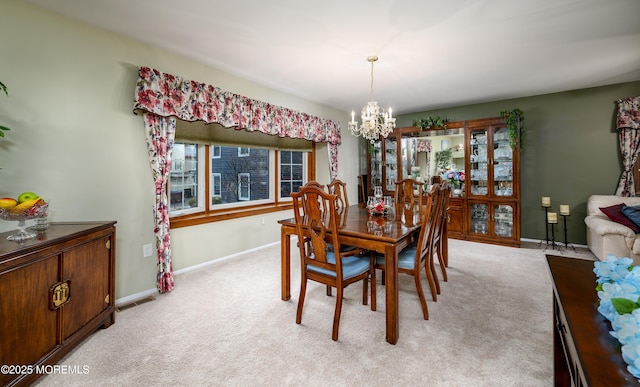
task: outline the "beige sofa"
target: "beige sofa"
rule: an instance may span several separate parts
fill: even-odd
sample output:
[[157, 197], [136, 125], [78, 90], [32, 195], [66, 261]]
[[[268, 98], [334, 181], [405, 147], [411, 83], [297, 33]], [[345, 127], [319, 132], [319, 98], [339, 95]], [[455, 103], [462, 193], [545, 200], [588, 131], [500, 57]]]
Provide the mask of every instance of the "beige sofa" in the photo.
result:
[[591, 195], [587, 202], [587, 215], [584, 220], [587, 228], [587, 243], [590, 250], [601, 260], [606, 259], [607, 255], [612, 254], [617, 257], [631, 257], [636, 265], [640, 265], [640, 234], [637, 234], [628, 227], [612, 220], [603, 213], [599, 208], [612, 206], [621, 203], [632, 206], [640, 205], [640, 197], [624, 197], [612, 195]]

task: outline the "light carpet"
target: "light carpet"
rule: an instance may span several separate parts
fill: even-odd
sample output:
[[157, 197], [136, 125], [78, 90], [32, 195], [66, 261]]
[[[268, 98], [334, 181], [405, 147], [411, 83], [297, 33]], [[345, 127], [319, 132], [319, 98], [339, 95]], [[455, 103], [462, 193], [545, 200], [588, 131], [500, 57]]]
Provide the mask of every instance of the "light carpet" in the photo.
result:
[[[94, 334], [63, 359], [59, 364], [87, 367], [88, 373], [77, 375], [53, 374], [45, 376], [37, 382], [37, 386], [150, 386], [154, 385], [215, 386], [418, 386], [553, 386], [552, 286], [544, 253], [556, 253], [535, 248], [513, 248], [450, 239], [449, 282], [441, 282], [442, 291], [435, 303], [427, 296], [430, 320], [423, 320], [413, 278], [399, 274], [400, 337], [396, 346], [385, 342], [384, 285], [377, 285], [378, 310], [373, 312], [361, 303], [361, 283], [346, 288], [338, 342], [330, 340], [335, 298], [326, 296], [324, 286], [310, 281], [301, 325], [294, 324], [299, 288], [299, 256], [292, 250], [292, 300], [285, 302], [280, 300], [280, 244], [273, 245], [197, 270], [176, 275], [174, 292], [157, 296], [156, 300], [117, 312], [115, 325]], [[425, 278], [423, 288], [429, 293]]]

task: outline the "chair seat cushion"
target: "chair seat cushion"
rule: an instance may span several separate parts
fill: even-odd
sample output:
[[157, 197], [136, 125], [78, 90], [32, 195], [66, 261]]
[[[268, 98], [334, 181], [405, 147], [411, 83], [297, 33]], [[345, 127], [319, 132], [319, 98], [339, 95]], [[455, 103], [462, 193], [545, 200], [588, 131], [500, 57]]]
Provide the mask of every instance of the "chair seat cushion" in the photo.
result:
[[[414, 269], [417, 250], [417, 243], [412, 243], [403, 249], [398, 255], [398, 267], [406, 269]], [[377, 254], [375, 258], [375, 265], [385, 265], [385, 256], [383, 255]]]
[[[342, 261], [343, 279], [348, 279], [369, 271], [370, 265], [369, 257], [365, 256], [350, 256], [348, 257], [343, 257]], [[335, 271], [322, 268], [311, 265], [308, 265], [308, 270], [327, 275], [332, 277], [336, 277], [336, 273]], [[327, 251], [327, 261], [335, 264], [336, 260], [335, 253]]]

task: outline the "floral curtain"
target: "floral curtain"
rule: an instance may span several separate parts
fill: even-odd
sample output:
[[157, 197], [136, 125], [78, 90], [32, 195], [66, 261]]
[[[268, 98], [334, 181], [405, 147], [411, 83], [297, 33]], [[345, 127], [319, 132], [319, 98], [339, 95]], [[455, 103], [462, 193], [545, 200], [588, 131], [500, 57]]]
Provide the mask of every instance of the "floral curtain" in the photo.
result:
[[158, 265], [157, 263], [157, 289], [161, 294], [173, 290], [174, 285], [172, 269], [170, 235], [169, 208], [168, 194], [166, 189], [171, 165], [171, 157], [175, 134], [176, 122], [175, 117], [162, 117], [157, 115], [145, 113], [144, 118], [146, 138], [155, 187], [156, 206], [154, 207], [155, 231]]
[[431, 139], [420, 138], [416, 138], [416, 152], [426, 152], [426, 170], [425, 177], [426, 177], [425, 181], [429, 184], [431, 183], [430, 168], [430, 163], [431, 143]]
[[201, 121], [208, 123], [217, 123], [225, 127], [239, 130], [254, 131], [276, 136], [320, 142], [326, 142], [329, 155], [331, 181], [338, 176], [338, 146], [341, 142], [340, 123], [301, 112], [274, 105], [222, 90], [213, 86], [165, 73], [146, 67], [139, 67], [139, 75], [134, 96], [134, 113], [143, 112], [144, 116], [151, 164], [156, 185], [155, 229], [158, 252], [158, 289], [162, 292], [171, 291], [173, 287], [169, 232], [168, 201], [164, 183], [159, 188], [161, 182], [166, 182], [166, 175], [170, 169], [171, 150], [174, 140], [176, 119], [192, 122]]
[[635, 196], [635, 184], [633, 176], [633, 167], [637, 160], [640, 153], [640, 113], [640, 97], [635, 97], [618, 100], [617, 128], [623, 163], [623, 172], [619, 184], [617, 188], [616, 195], [623, 196]]

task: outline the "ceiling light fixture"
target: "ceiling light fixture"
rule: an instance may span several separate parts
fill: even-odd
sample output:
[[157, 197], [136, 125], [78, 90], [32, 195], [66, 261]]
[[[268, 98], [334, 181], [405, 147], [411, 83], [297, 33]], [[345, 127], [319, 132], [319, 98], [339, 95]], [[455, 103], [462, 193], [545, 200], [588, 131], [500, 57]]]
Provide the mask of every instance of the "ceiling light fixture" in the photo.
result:
[[392, 110], [390, 107], [387, 112], [383, 112], [383, 109], [373, 99], [373, 73], [374, 63], [378, 60], [378, 56], [370, 56], [366, 60], [371, 63], [371, 99], [366, 106], [362, 108], [361, 117], [362, 123], [360, 126], [355, 120], [355, 112], [352, 110], [352, 118], [348, 126], [352, 134], [356, 136], [361, 136], [372, 143], [381, 137], [386, 138], [392, 132], [395, 127], [395, 118], [392, 117]]

